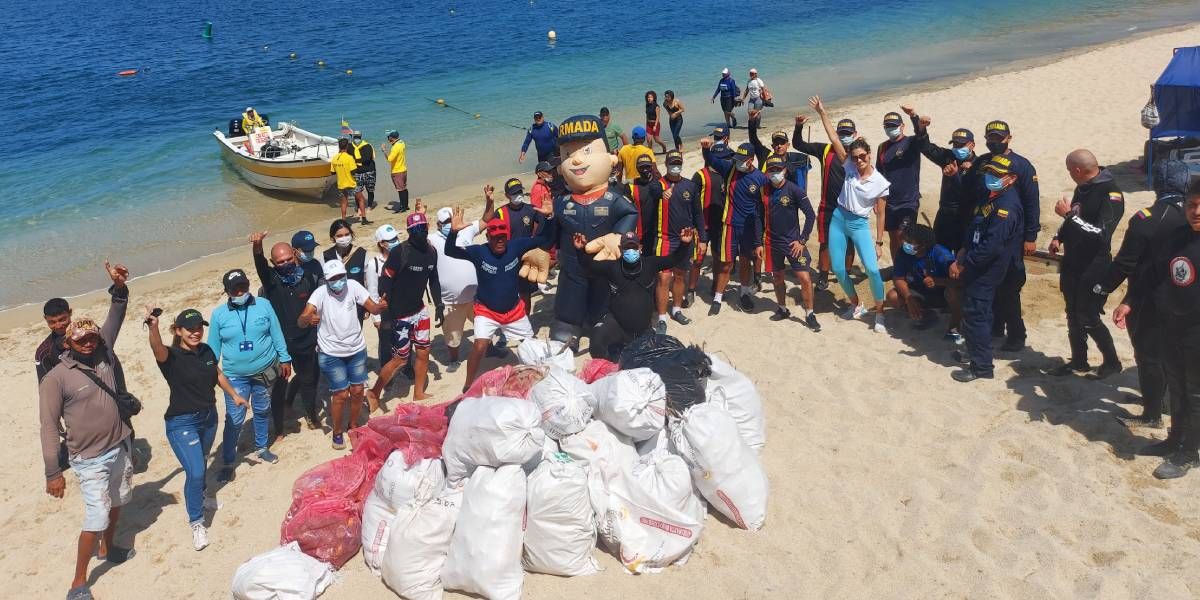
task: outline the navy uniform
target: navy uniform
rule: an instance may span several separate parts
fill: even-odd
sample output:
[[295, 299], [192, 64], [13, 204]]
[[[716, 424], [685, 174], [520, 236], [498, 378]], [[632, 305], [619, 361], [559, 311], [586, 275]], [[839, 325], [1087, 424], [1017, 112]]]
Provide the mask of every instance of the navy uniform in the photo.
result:
[[806, 190], [807, 182], [807, 174], [811, 166], [808, 155], [803, 153], [790, 150], [779, 153], [774, 152], [773, 146], [780, 143], [785, 144], [789, 143], [788, 135], [783, 131], [776, 131], [771, 134], [772, 147], [767, 147], [762, 143], [757, 134], [757, 125], [752, 125], [749, 131], [749, 138], [751, 143], [755, 148], [755, 155], [759, 162], [759, 170], [766, 173], [766, 163], [769, 157], [778, 156], [784, 160], [785, 170], [785, 178], [796, 185], [802, 190]]
[[1105, 297], [1094, 292], [1093, 288], [1106, 276], [1111, 260], [1111, 238], [1124, 212], [1124, 197], [1108, 169], [1101, 169], [1095, 177], [1077, 186], [1072, 197], [1070, 210], [1054, 238], [1064, 243], [1064, 252], [1060, 267], [1060, 288], [1065, 301], [1071, 357], [1069, 362], [1052, 373], [1059, 375], [1088, 370], [1088, 337], [1092, 338], [1103, 356], [1103, 362], [1098, 373], [1100, 377], [1119, 372], [1121, 367], [1111, 334], [1101, 319]]
[[[961, 278], [964, 284], [963, 317], [961, 332], [965, 336], [969, 359], [968, 369], [954, 374], [955, 379], [962, 381], [992, 377], [994, 371], [990, 334], [997, 291], [1021, 261], [1022, 227], [1020, 197], [1014, 185], [992, 193], [976, 208], [971, 227], [960, 255]], [[1011, 161], [1001, 155], [989, 160], [982, 172], [1002, 178], [1012, 172]]]
[[1130, 307], [1127, 323], [1136, 362], [1144, 412], [1140, 416], [1122, 420], [1128, 424], [1143, 423], [1160, 424], [1166, 385], [1163, 351], [1166, 324], [1154, 300], [1159, 286], [1165, 281], [1165, 272], [1156, 268], [1156, 257], [1161, 255], [1173, 232], [1187, 226], [1182, 204], [1186, 193], [1190, 175], [1187, 164], [1180, 161], [1163, 161], [1157, 165], [1154, 175], [1154, 187], [1157, 198], [1153, 205], [1135, 212], [1129, 221], [1120, 249], [1107, 270], [1105, 278], [1094, 291], [1108, 296], [1128, 277], [1127, 293], [1120, 303]]
[[728, 141], [729, 135], [729, 129], [724, 126], [719, 126], [714, 129], [712, 133], [713, 143], [708, 152], [704, 154], [704, 163], [706, 167], [711, 167], [710, 158], [722, 160], [730, 160], [733, 156], [733, 149], [729, 147]]
[[[1200, 361], [1200, 283], [1198, 273], [1200, 266], [1200, 233], [1188, 225], [1172, 232], [1167, 241], [1163, 260], [1155, 260], [1155, 267], [1165, 278], [1163, 285], [1159, 286], [1157, 300], [1163, 316], [1170, 324], [1170, 331], [1166, 338], [1164, 352], [1168, 391], [1171, 401], [1171, 428], [1167, 439], [1156, 445], [1158, 452], [1140, 452], [1146, 454], [1165, 455], [1166, 459], [1154, 472], [1155, 478], [1166, 479], [1181, 477], [1189, 469], [1200, 465], [1200, 368], [1196, 368]], [[1189, 192], [1192, 198], [1200, 197], [1200, 184], [1195, 184]]]
[[[772, 273], [782, 271], [789, 265], [794, 271], [811, 270], [811, 256], [807, 248], [808, 240], [815, 223], [815, 213], [806, 192], [792, 181], [786, 180], [779, 189], [770, 184], [762, 190], [763, 213], [765, 256], [765, 270]], [[764, 166], [774, 169], [782, 167], [786, 170], [786, 159], [778, 155], [772, 155]], [[798, 241], [806, 246], [800, 258], [793, 258], [790, 254], [790, 245]], [[799, 213], [804, 213], [804, 227], [800, 226]]]
[[[666, 185], [665, 181], [654, 173], [656, 166], [653, 158], [647, 155], [642, 155], [637, 158], [636, 166], [640, 175], [621, 189], [627, 199], [631, 202], [639, 215], [635, 228], [635, 232], [645, 247], [649, 247], [653, 236], [653, 229], [651, 212], [653, 207], [657, 205], [662, 199]], [[646, 209], [651, 206], [651, 210]]]
[[[894, 141], [890, 139], [883, 141], [877, 149], [876, 169], [891, 183], [885, 208], [885, 230], [891, 232], [903, 231], [909, 224], [915, 221], [920, 206], [920, 170], [922, 150], [928, 141], [928, 135], [924, 128], [920, 126], [919, 118], [914, 114], [911, 118], [914, 129], [913, 135], [903, 137]], [[892, 112], [884, 116], [884, 128], [899, 128], [903, 122], [900, 114]]]
[[[703, 199], [696, 183], [692, 180], [682, 178], [674, 182], [665, 178], [660, 182], [670, 194], [664, 192], [657, 203], [645, 205], [641, 208], [647, 228], [647, 233], [644, 237], [643, 249], [649, 255], [662, 257], [669, 256], [681, 243], [679, 235], [684, 228], [694, 228], [697, 242], [708, 243], [708, 234], [705, 228]], [[666, 164], [669, 171], [673, 167], [682, 168], [683, 156], [679, 151], [673, 150], [666, 154]], [[688, 266], [690, 259], [678, 267], [685, 270]]]
[[[524, 195], [523, 185], [519, 179], [511, 178], [505, 182], [504, 190], [505, 196], [510, 199], [519, 196], [524, 199], [516, 204], [510, 202], [496, 209], [494, 217], [509, 224], [509, 240], [534, 237], [546, 224], [545, 216], [527, 202], [528, 197]], [[526, 311], [532, 311], [532, 306], [529, 300], [538, 287], [535, 283], [521, 277], [518, 281], [519, 294], [526, 303]]]
[[[582, 328], [597, 324], [606, 313], [609, 290], [608, 282], [584, 274], [573, 240], [574, 233], [582, 233], [589, 241], [611, 233], [624, 233], [635, 229], [638, 215], [633, 205], [619, 193], [610, 188], [598, 198], [586, 203], [579, 202], [573, 194], [564, 194], [554, 199], [553, 237], [557, 243], [560, 272], [555, 305], [555, 322], [551, 330], [552, 339], [565, 342], [578, 335]], [[598, 117], [581, 115], [565, 120], [559, 127], [558, 145], [581, 140], [605, 139], [603, 124]]]
[[717, 225], [719, 235], [711, 239], [715, 247], [714, 260], [722, 262], [731, 262], [738, 256], [752, 259], [756, 248], [762, 245], [761, 190], [770, 184], [765, 174], [757, 170], [743, 172], [735, 167], [753, 157], [754, 147], [747, 143], [739, 146], [731, 159], [720, 159], [707, 150], [703, 153], [715, 171], [723, 174], [726, 180], [722, 214]]
[[959, 129], [954, 131], [950, 142], [953, 148], [945, 148], [931, 142], [926, 143], [922, 149], [922, 154], [937, 166], [943, 168], [953, 163], [956, 167], [953, 175], [942, 175], [938, 209], [933, 224], [936, 242], [956, 253], [962, 246], [964, 233], [970, 225], [976, 199], [975, 181], [969, 174], [971, 167], [978, 157], [965, 145], [974, 141], [973, 133], [966, 129]]

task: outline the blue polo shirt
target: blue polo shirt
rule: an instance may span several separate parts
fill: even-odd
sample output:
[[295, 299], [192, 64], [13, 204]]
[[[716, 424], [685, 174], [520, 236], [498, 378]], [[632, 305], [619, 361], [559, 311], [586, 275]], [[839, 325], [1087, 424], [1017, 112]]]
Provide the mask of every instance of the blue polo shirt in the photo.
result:
[[937, 279], [944, 279], [949, 277], [949, 266], [956, 261], [955, 254], [943, 245], [935, 244], [924, 257], [913, 256], [903, 252], [897, 253], [894, 264], [893, 279], [905, 279], [909, 285], [924, 288], [923, 280], [927, 275]]
[[210, 318], [210, 329], [207, 343], [213, 350], [223, 372], [231, 376], [253, 376], [266, 370], [277, 358], [279, 362], [291, 362], [281, 328], [271, 303], [266, 298], [252, 297], [246, 304], [239, 307], [227, 302], [215, 308]]

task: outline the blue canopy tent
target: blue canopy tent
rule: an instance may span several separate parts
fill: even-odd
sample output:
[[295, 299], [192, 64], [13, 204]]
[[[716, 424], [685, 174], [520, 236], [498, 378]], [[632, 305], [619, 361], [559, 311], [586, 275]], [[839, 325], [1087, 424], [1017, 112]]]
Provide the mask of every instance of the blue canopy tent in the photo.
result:
[[[1147, 145], [1147, 172], [1149, 180], [1153, 171], [1155, 141], [1170, 138], [1200, 138], [1200, 46], [1175, 49], [1173, 57], [1153, 86], [1153, 97], [1161, 122], [1150, 131], [1150, 141]], [[1187, 147], [1196, 145], [1183, 142]]]

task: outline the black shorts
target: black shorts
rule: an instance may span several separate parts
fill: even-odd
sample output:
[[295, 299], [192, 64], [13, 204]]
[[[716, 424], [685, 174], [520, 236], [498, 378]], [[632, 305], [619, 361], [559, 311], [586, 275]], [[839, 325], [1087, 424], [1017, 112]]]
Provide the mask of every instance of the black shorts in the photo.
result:
[[910, 224], [916, 222], [917, 211], [916, 207], [904, 207], [893, 209], [890, 205], [885, 208], [885, 230], [890, 232], [895, 231], [901, 231]]
[[783, 271], [789, 266], [795, 272], [812, 272], [812, 264], [811, 256], [806, 245], [799, 258], [793, 258], [788, 251], [787, 247], [772, 245], [765, 254], [767, 263], [764, 266], [764, 271], [773, 273]]
[[735, 99], [732, 97], [727, 97], [723, 96], [720, 98], [720, 102], [723, 112], [732, 112], [735, 106]]
[[739, 257], [754, 258], [755, 250], [761, 243], [754, 234], [754, 228], [746, 226], [739, 227], [735, 226], [730, 226], [730, 241], [727, 247], [729, 251], [728, 257]]
[[909, 294], [920, 303], [923, 308], [936, 309], [946, 308], [948, 305], [944, 287], [927, 288], [923, 286], [909, 286]]

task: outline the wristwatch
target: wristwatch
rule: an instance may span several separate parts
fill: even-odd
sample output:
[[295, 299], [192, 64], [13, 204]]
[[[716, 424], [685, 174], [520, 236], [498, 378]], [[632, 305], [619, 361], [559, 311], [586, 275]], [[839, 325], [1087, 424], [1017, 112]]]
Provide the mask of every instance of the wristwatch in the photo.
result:
[[884, 242], [882, 241], [876, 241], [875, 244], [880, 247], [883, 246]]

